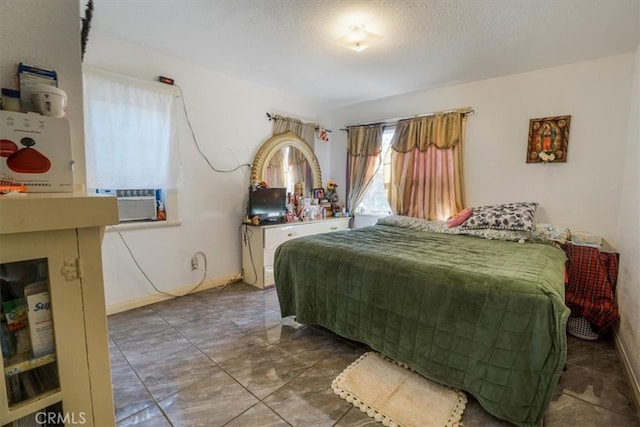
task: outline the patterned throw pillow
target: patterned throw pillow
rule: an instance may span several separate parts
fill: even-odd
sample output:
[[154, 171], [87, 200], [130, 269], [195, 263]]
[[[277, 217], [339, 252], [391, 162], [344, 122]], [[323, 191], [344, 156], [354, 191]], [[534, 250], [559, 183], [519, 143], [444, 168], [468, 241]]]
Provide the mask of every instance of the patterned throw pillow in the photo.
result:
[[472, 215], [461, 225], [462, 229], [495, 229], [512, 230], [531, 231], [535, 229], [534, 221], [534, 217], [538, 202], [516, 202], [506, 204], [474, 207]]

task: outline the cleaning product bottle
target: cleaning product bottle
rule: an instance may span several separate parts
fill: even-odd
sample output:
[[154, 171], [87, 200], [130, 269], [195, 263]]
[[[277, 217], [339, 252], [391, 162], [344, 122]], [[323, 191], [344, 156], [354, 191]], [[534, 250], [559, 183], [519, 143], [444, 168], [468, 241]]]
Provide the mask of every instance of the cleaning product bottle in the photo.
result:
[[55, 348], [53, 330], [53, 324], [50, 300], [47, 283], [46, 281], [40, 281], [25, 286], [24, 293], [28, 308], [29, 329], [31, 340], [31, 346], [33, 353], [33, 357], [40, 357], [50, 353], [54, 352]]

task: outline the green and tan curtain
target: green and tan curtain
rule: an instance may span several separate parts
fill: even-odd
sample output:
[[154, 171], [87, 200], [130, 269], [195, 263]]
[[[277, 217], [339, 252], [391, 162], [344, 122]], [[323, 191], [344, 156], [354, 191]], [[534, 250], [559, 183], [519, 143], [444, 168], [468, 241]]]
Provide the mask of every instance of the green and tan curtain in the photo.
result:
[[383, 124], [373, 125], [353, 126], [348, 128], [347, 161], [347, 178], [346, 207], [351, 211], [355, 209], [363, 199], [374, 178], [380, 163], [379, 159], [381, 151], [383, 128]]
[[310, 147], [314, 147], [315, 129], [315, 123], [305, 123], [298, 119], [282, 116], [277, 114], [270, 117], [273, 122], [272, 127], [272, 135], [275, 136], [290, 131], [294, 133], [306, 142]]
[[390, 174], [390, 183], [387, 196], [394, 214], [434, 220], [444, 220], [462, 210], [465, 205], [463, 166], [463, 151], [465, 135], [466, 116], [463, 111], [437, 113], [426, 116], [398, 121], [391, 145]]

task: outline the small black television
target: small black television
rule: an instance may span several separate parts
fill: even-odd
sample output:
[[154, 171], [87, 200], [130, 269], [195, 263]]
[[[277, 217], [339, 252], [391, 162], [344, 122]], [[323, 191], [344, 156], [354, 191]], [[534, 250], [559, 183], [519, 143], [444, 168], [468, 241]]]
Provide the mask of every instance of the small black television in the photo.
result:
[[249, 192], [248, 214], [249, 218], [258, 217], [261, 224], [267, 223], [277, 223], [284, 222], [287, 208], [286, 205], [286, 198], [287, 188], [258, 188]]

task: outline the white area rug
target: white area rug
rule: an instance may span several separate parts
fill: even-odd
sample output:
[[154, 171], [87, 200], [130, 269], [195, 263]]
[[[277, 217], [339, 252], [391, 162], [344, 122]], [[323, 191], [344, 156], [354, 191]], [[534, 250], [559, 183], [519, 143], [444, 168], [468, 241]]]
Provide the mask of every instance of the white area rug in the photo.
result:
[[463, 392], [431, 382], [419, 374], [375, 352], [367, 352], [343, 371], [332, 383], [332, 388], [336, 394], [386, 426], [421, 427], [458, 427], [467, 402], [467, 397]]

